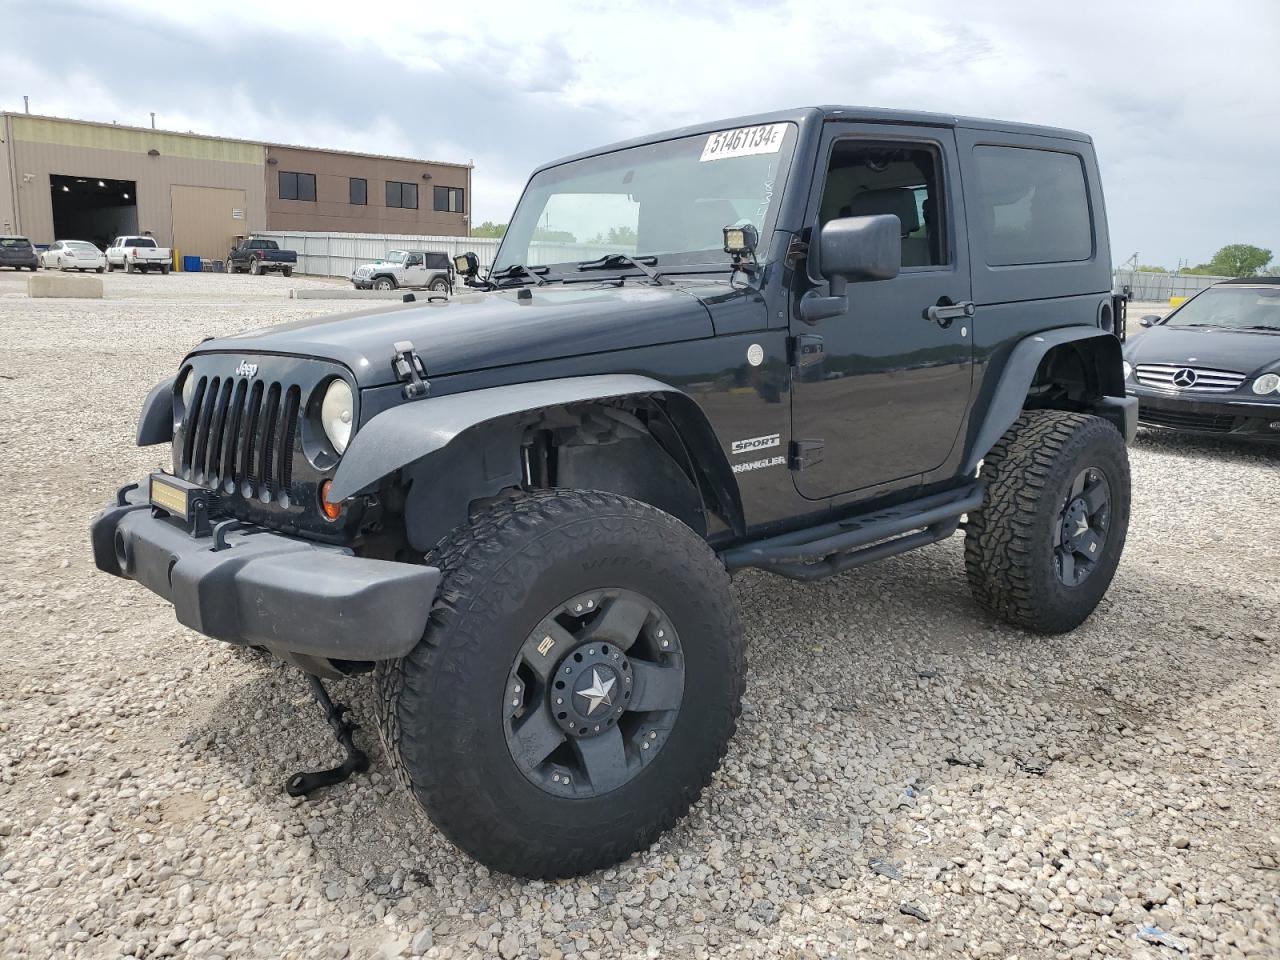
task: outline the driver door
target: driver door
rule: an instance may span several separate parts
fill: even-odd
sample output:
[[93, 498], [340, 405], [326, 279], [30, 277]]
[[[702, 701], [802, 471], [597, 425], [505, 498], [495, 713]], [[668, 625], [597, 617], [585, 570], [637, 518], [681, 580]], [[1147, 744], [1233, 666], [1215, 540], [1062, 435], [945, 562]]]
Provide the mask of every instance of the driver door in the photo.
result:
[[406, 258], [403, 270], [404, 276], [403, 285], [417, 287], [427, 285], [427, 272], [424, 262], [424, 255], [420, 253], [409, 253]]
[[895, 279], [848, 284], [846, 313], [807, 325], [793, 308], [792, 333], [796, 341], [793, 395], [793, 435], [796, 439], [795, 484], [802, 496], [816, 500], [883, 485], [901, 485], [946, 463], [966, 417], [972, 382], [973, 320], [966, 317], [944, 321], [927, 318], [930, 306], [962, 305], [971, 301], [970, 273], [954, 133], [951, 128], [895, 127], [877, 124], [827, 123], [807, 219], [810, 236], [807, 278], [801, 275], [794, 291], [797, 299], [810, 289], [828, 293], [816, 256], [818, 232], [824, 223], [839, 217], [895, 214], [901, 223], [902, 269]]

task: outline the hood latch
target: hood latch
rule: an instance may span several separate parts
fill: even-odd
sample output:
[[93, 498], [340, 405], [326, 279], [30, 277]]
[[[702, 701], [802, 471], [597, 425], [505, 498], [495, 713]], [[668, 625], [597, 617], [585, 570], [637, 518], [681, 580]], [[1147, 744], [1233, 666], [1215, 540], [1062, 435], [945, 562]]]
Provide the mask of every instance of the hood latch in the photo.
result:
[[412, 342], [408, 341], [394, 343], [392, 363], [397, 379], [404, 382], [403, 395], [408, 401], [428, 396], [430, 385], [425, 378], [425, 368]]

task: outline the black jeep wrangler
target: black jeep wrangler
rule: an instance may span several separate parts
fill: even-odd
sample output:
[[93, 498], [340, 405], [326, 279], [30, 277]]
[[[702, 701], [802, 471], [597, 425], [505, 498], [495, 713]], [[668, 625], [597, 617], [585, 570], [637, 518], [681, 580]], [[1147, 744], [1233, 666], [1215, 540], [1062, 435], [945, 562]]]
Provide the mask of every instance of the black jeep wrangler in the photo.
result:
[[745, 655], [728, 573], [751, 566], [801, 580], [823, 577], [941, 540], [965, 526], [965, 570], [975, 598], [990, 613], [1031, 632], [1068, 632], [1091, 614], [1110, 584], [1125, 542], [1131, 488], [1125, 441], [1135, 430], [1136, 399], [1126, 398], [1101, 185], [1090, 138], [1065, 130], [897, 111], [819, 107], [700, 125], [591, 151], [541, 167], [529, 181], [492, 266], [482, 275], [472, 254], [457, 259], [470, 289], [448, 301], [408, 302], [203, 342], [145, 401], [136, 442], [172, 445], [172, 467], [124, 487], [91, 528], [96, 566], [168, 598], [182, 623], [220, 641], [264, 648], [305, 670], [349, 756], [341, 768], [290, 780], [294, 793], [336, 781], [367, 764], [321, 680], [371, 672], [379, 696], [381, 733], [393, 766], [431, 819], [456, 844], [488, 866], [521, 876], [562, 877], [609, 865], [646, 846], [683, 816], [710, 780], [736, 727]]

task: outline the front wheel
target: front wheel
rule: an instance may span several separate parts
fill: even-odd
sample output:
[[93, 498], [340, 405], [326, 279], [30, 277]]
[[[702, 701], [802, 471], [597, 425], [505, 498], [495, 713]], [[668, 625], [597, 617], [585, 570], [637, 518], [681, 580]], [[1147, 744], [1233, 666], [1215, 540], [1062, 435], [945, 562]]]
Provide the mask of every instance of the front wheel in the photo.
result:
[[557, 490], [520, 497], [478, 515], [440, 544], [429, 558], [445, 575], [424, 638], [408, 656], [379, 666], [380, 728], [392, 762], [422, 808], [445, 835], [467, 853], [496, 870], [527, 877], [568, 877], [611, 865], [646, 847], [688, 812], [722, 760], [739, 714], [744, 668], [738, 617], [725, 570], [702, 539], [675, 518], [639, 502], [607, 492]]
[[388, 291], [396, 289], [396, 285], [395, 281], [388, 277], [380, 277], [373, 282], [372, 289], [380, 291]]
[[1083, 623], [1098, 605], [1113, 579], [1126, 539], [1130, 502], [1130, 471], [1124, 439], [1111, 423], [1095, 416], [1053, 410], [1025, 411], [986, 456], [980, 476], [987, 488], [982, 508], [970, 515], [965, 537], [965, 566], [972, 593], [983, 608], [1014, 625], [1049, 634], [1068, 632]]

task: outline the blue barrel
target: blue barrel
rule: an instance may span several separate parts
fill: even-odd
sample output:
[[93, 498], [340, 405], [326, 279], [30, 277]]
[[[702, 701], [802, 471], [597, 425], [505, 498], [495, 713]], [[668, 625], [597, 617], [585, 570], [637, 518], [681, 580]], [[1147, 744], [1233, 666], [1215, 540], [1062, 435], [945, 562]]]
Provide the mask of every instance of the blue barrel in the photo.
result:
[[183, 268], [184, 272], [201, 272], [202, 268], [200, 256], [183, 256]]

